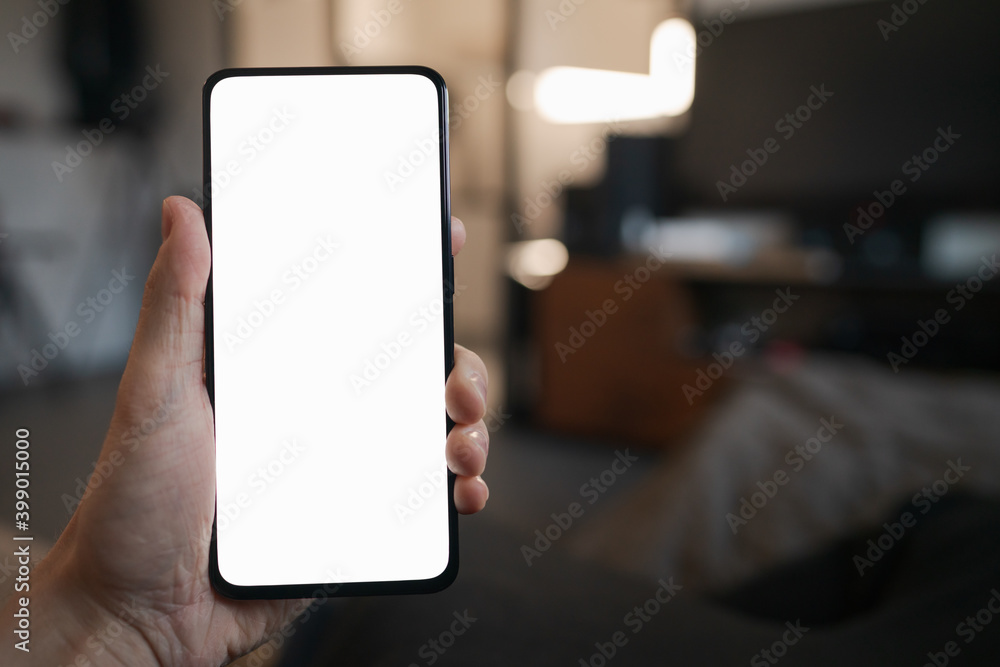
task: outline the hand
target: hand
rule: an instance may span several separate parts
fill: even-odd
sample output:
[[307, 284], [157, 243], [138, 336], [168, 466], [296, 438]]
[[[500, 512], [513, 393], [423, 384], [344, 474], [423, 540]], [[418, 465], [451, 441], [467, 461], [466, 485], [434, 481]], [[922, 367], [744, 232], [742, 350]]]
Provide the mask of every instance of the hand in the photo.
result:
[[[33, 664], [146, 665], [220, 665], [247, 652], [293, 619], [304, 607], [302, 600], [234, 601], [216, 595], [208, 580], [208, 558], [215, 500], [213, 416], [204, 380], [204, 301], [211, 260], [203, 213], [193, 202], [178, 196], [163, 201], [162, 244], [147, 281], [135, 337], [119, 389], [112, 421], [98, 462], [112, 462], [114, 471], [87, 494], [51, 552], [33, 574], [31, 594]], [[446, 385], [447, 410], [456, 424], [446, 443], [448, 466], [456, 473], [455, 500], [459, 513], [475, 513], [484, 507], [489, 491], [481, 478], [488, 452], [488, 432], [482, 420], [486, 410], [487, 370], [477, 355], [456, 345], [455, 366]], [[455, 218], [452, 227], [452, 247], [457, 254], [465, 242], [465, 227]], [[158, 425], [135, 446], [133, 427], [151, 419]], [[2, 612], [9, 625], [13, 609]], [[89, 662], [74, 663], [82, 654]], [[4, 643], [10, 649], [12, 632]]]

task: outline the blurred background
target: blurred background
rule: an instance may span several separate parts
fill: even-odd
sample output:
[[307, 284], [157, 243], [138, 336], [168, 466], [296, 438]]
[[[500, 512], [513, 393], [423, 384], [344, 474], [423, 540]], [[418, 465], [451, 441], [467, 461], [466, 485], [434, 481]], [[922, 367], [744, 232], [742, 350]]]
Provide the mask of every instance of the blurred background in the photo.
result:
[[[984, 605], [997, 578], [994, 546], [961, 541], [995, 534], [1000, 462], [1000, 279], [1000, 169], [997, 112], [1000, 101], [1000, 6], [985, 1], [711, 0], [173, 0], [4, 0], [0, 13], [0, 247], [0, 422], [12, 457], [15, 428], [32, 431], [37, 540], [52, 543], [68, 522], [98, 456], [159, 238], [160, 200], [174, 193], [202, 202], [201, 85], [222, 67], [423, 64], [441, 71], [449, 86], [453, 213], [467, 225], [470, 242], [457, 260], [456, 340], [481, 354], [490, 370], [491, 504], [483, 516], [463, 521], [463, 574], [453, 595], [479, 599], [485, 620], [447, 652], [423, 654], [418, 639], [374, 640], [393, 614], [462, 600], [332, 605], [293, 639], [266, 646], [248, 663], [343, 664], [469, 664], [605, 664], [601, 646], [657, 582], [673, 576], [696, 606], [669, 606], [678, 617], [614, 650], [621, 664], [648, 664], [669, 647], [697, 664], [744, 664], [777, 643], [800, 664], [917, 664], [955, 639], [967, 664], [996, 657], [1000, 630], [984, 626], [966, 646], [955, 625]], [[925, 565], [900, 580], [897, 565], [872, 578], [858, 561], [891, 551]], [[520, 649], [504, 633], [523, 638], [519, 602], [545, 609]], [[819, 628], [793, 648], [782, 625], [803, 618]], [[860, 616], [870, 654], [842, 653]], [[904, 536], [878, 541], [908, 511], [920, 519]], [[448, 625], [428, 612], [428, 628], [406, 625], [416, 638], [435, 636]], [[711, 619], [712, 639], [692, 629], [676, 634], [684, 618]], [[922, 592], [919, 583], [965, 573], [965, 583]], [[903, 594], [912, 616], [879, 623]], [[361, 618], [343, 638], [332, 630], [347, 612]], [[574, 502], [586, 509], [568, 528], [558, 521]], [[970, 532], [942, 537], [930, 531], [961, 524]], [[602, 592], [575, 603], [582, 581]], [[4, 474], [0, 497], [12, 498], [13, 476]], [[117, 293], [116, 272], [135, 276]], [[921, 538], [939, 549], [924, 561]], [[828, 588], [795, 595], [820, 579]], [[10, 586], [9, 560], [0, 575]]]

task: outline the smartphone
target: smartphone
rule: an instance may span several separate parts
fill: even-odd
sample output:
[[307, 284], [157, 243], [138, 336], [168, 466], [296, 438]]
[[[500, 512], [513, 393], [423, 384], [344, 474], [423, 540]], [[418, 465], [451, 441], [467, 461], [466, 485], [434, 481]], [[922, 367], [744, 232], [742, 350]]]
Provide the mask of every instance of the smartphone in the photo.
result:
[[447, 90], [440, 74], [422, 67], [228, 69], [213, 74], [204, 86], [204, 207], [212, 250], [212, 268], [206, 301], [206, 380], [215, 418], [217, 500], [209, 567], [215, 590], [236, 599], [282, 598], [432, 592], [450, 584], [458, 569], [457, 515], [453, 500], [454, 475], [446, 468], [445, 443], [450, 426], [445, 407], [445, 381], [453, 363], [453, 263], [451, 257]]

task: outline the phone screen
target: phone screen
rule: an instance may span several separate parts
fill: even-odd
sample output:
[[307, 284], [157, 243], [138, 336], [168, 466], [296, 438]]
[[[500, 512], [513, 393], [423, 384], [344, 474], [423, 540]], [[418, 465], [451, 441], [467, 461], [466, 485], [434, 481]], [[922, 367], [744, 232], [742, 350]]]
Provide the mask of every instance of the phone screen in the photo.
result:
[[446, 460], [445, 380], [453, 355], [445, 83], [428, 68], [227, 69], [211, 77], [205, 87], [206, 210], [212, 245], [213, 268], [207, 303], [207, 379], [215, 410], [217, 504], [211, 570], [217, 589], [233, 597], [313, 597], [319, 584], [337, 584], [337, 594], [431, 591], [449, 584], [457, 567], [457, 524]]

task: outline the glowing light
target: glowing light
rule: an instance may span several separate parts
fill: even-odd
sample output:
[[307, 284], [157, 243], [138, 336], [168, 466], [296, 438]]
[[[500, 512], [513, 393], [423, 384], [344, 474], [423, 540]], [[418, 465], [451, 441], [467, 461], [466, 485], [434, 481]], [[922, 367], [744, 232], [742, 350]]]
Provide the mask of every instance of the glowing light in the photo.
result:
[[689, 109], [694, 96], [694, 73], [695, 31], [687, 20], [676, 18], [662, 22], [653, 32], [650, 48], [650, 74], [644, 74], [572, 67], [554, 67], [542, 71], [534, 81], [534, 103], [541, 116], [554, 123], [597, 123], [645, 119], [680, 115]]
[[559, 273], [566, 267], [569, 257], [568, 251], [564, 244], [555, 239], [539, 239], [512, 244], [508, 250], [507, 267], [509, 275], [523, 285], [531, 289], [542, 289], [550, 284], [553, 276]]

